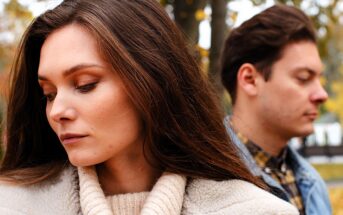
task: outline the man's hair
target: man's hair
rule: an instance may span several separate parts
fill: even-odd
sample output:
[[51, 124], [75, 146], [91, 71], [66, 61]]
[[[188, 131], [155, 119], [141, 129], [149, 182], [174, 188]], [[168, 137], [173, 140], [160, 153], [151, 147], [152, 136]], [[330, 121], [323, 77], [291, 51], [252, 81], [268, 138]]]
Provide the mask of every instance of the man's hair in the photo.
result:
[[311, 41], [316, 43], [316, 37], [314, 28], [310, 19], [300, 10], [292, 6], [280, 5], [275, 5], [256, 15], [242, 24], [241, 26], [233, 30], [225, 42], [225, 46], [222, 55], [222, 63], [221, 74], [223, 84], [228, 91], [234, 105], [236, 98], [237, 74], [242, 64], [246, 63], [250, 63], [254, 65], [258, 71], [262, 73], [266, 82], [271, 74], [271, 68], [274, 63], [282, 57], [282, 53], [286, 45], [296, 42], [303, 41]]

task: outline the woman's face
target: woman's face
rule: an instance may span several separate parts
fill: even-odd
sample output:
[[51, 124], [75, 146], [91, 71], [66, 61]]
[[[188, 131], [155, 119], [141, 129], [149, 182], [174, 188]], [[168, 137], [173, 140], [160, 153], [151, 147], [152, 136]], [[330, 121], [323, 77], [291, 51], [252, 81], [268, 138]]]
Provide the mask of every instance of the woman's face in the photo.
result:
[[59, 138], [68, 155], [70, 162], [77, 166], [85, 166], [94, 165], [114, 159], [134, 158], [142, 154], [142, 147], [143, 137], [141, 120], [137, 111], [128, 97], [121, 80], [111, 68], [100, 56], [96, 41], [90, 33], [79, 25], [71, 24], [55, 31], [49, 35], [42, 47], [38, 72], [40, 85], [46, 98], [46, 114], [50, 125]]

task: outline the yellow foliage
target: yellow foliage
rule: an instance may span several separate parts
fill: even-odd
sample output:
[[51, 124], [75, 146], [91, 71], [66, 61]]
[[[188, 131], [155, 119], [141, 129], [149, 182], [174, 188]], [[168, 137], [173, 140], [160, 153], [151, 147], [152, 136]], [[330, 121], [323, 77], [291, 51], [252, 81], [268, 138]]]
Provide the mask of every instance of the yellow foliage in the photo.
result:
[[342, 80], [343, 76], [343, 65], [340, 65], [338, 71], [336, 71], [340, 73], [340, 77], [331, 83], [331, 89], [333, 93], [333, 94], [330, 98], [325, 104], [326, 109], [331, 112], [333, 112], [339, 117], [341, 124], [343, 121], [343, 84]]
[[14, 19], [28, 20], [28, 21], [32, 19], [32, 14], [28, 9], [24, 7], [20, 4], [19, 4], [17, 0], [11, 0], [6, 4], [5, 9], [7, 11], [8, 15], [12, 17]]
[[209, 50], [203, 48], [198, 45], [195, 47], [198, 49], [199, 53], [202, 58], [210, 56], [209, 55]]
[[331, 88], [332, 90], [335, 94], [335, 96], [328, 99], [328, 100], [325, 104], [326, 109], [330, 112], [336, 113], [340, 120], [340, 122], [343, 122], [343, 84], [341, 81], [337, 81], [337, 82], [332, 83]]
[[236, 22], [238, 15], [238, 13], [236, 12], [230, 12], [229, 15], [230, 18], [233, 22], [234, 24]]
[[199, 65], [204, 73], [207, 75], [208, 75], [209, 58], [209, 50], [208, 50], [204, 48], [202, 48], [198, 43], [195, 47], [196, 51], [198, 55], [197, 55], [199, 62], [198, 60]]
[[333, 215], [343, 215], [343, 188], [330, 188], [329, 190], [330, 200], [332, 205], [333, 211]]
[[195, 16], [195, 17], [197, 21], [201, 21], [205, 19], [206, 17], [206, 12], [205, 14], [204, 10], [200, 9], [196, 11]]

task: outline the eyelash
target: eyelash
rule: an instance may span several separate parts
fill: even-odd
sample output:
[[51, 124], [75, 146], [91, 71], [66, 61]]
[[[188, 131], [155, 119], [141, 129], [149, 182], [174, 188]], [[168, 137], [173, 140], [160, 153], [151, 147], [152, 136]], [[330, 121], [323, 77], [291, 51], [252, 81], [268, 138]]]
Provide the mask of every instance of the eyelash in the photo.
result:
[[96, 86], [98, 82], [92, 82], [94, 83], [84, 84], [86, 85], [76, 86], [75, 89], [76, 89], [80, 92], [82, 93], [86, 93], [94, 89]]
[[311, 78], [312, 77], [301, 78], [299, 77], [297, 78], [299, 82], [304, 83], [308, 82]]
[[45, 98], [47, 102], [49, 102], [53, 101], [56, 96], [56, 93], [49, 93], [51, 94], [44, 95], [44, 100]]
[[[85, 93], [89, 92], [95, 88], [98, 82], [92, 82], [94, 83], [84, 84], [86, 85], [76, 86], [75, 89], [77, 90], [81, 93]], [[44, 97], [47, 101], [48, 102], [52, 102], [56, 96], [56, 93], [52, 93], [44, 95]]]
[[306, 82], [309, 78], [302, 78], [298, 77], [297, 79], [302, 82]]

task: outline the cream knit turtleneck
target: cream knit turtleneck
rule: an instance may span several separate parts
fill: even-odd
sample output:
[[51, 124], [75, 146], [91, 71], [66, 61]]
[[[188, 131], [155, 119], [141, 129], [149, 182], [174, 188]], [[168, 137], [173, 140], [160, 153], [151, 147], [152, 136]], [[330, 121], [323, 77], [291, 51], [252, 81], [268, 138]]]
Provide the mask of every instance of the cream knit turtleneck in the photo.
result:
[[129, 214], [135, 215], [138, 213], [141, 215], [158, 215], [162, 214], [167, 215], [179, 215], [181, 212], [186, 183], [186, 178], [177, 174], [165, 173], [159, 178], [150, 193], [148, 192], [137, 193], [112, 196], [106, 198], [102, 190], [94, 167], [79, 167], [78, 169], [80, 188], [80, 202], [82, 211], [84, 215], [114, 215]]
[[109, 204], [113, 213], [113, 214], [128, 215], [139, 215], [142, 209], [146, 199], [148, 197], [149, 193], [150, 192], [141, 192], [137, 193], [133, 193], [121, 194], [110, 196], [106, 196], [107, 201]]

